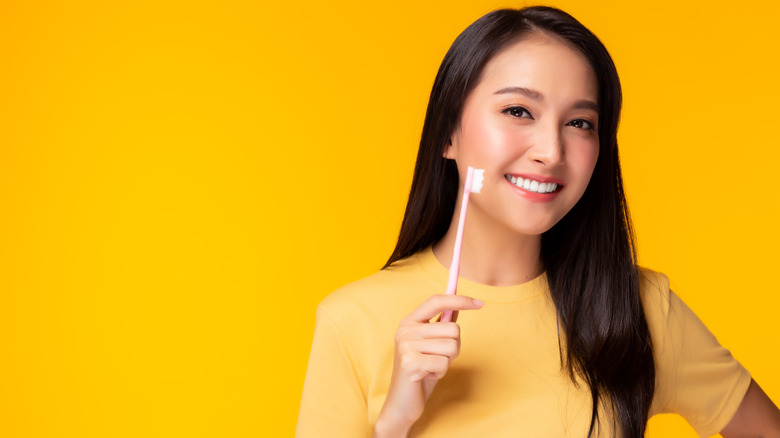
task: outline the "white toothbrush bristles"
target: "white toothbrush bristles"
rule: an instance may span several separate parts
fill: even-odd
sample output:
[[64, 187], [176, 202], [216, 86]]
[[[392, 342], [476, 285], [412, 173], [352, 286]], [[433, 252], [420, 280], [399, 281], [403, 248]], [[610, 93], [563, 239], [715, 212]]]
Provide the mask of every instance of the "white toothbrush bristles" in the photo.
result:
[[474, 169], [473, 174], [473, 178], [470, 191], [474, 193], [480, 193], [483, 184], [484, 176], [484, 169]]

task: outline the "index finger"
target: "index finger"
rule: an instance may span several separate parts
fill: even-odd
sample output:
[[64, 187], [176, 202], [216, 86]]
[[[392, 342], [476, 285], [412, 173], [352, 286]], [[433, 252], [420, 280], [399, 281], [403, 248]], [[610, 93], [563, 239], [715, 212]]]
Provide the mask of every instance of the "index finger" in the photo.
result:
[[481, 308], [485, 304], [481, 301], [467, 296], [459, 295], [452, 295], [438, 294], [430, 297], [408, 315], [405, 319], [417, 322], [428, 322], [435, 316], [444, 311], [449, 310], [455, 311], [460, 310], [469, 310]]

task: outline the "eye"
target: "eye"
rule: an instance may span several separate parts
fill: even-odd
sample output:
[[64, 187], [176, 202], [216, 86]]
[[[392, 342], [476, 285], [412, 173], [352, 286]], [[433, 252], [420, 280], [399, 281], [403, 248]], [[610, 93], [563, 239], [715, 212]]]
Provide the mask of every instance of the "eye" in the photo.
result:
[[512, 117], [521, 118], [528, 118], [533, 119], [533, 118], [528, 110], [522, 107], [518, 106], [511, 106], [502, 110], [502, 113], [506, 114]]
[[575, 119], [566, 124], [575, 127], [575, 128], [595, 131], [595, 127], [590, 121], [583, 119]]

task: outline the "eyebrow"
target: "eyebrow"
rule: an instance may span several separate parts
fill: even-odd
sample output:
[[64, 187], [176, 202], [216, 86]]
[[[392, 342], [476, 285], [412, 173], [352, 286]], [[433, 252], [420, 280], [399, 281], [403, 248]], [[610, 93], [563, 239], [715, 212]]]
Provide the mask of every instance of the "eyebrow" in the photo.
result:
[[542, 101], [544, 99], [542, 94], [540, 92], [523, 87], [506, 87], [495, 92], [494, 94], [521, 94], [538, 101]]
[[[540, 102], [544, 100], [543, 94], [535, 90], [523, 87], [507, 87], [499, 90], [494, 93], [495, 95], [504, 94], [521, 94]], [[599, 107], [597, 103], [591, 100], [579, 100], [574, 103], [573, 108], [576, 109], [589, 109], [599, 113]]]

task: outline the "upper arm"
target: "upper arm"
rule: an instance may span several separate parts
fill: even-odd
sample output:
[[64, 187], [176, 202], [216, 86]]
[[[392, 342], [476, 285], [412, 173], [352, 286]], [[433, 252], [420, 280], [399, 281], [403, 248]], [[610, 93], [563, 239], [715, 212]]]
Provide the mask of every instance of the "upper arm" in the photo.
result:
[[684, 417], [693, 427], [700, 436], [711, 436], [723, 430], [738, 409], [750, 385], [751, 375], [717, 340], [698, 317], [673, 292], [668, 293], [668, 312], [654, 322], [660, 324], [654, 344], [656, 359], [657, 384], [656, 395], [658, 404], [654, 413], [675, 413]]
[[371, 433], [367, 418], [367, 406], [366, 399], [359, 375], [359, 366], [354, 352], [347, 338], [338, 325], [324, 310], [318, 309], [313, 342], [306, 375], [296, 431], [296, 437], [302, 438], [311, 437], [332, 437], [345, 438], [370, 436]]
[[758, 385], [755, 380], [751, 380], [750, 385], [737, 411], [725, 428], [721, 432], [724, 438], [751, 438], [762, 437], [767, 438], [780, 437], [780, 411]]

